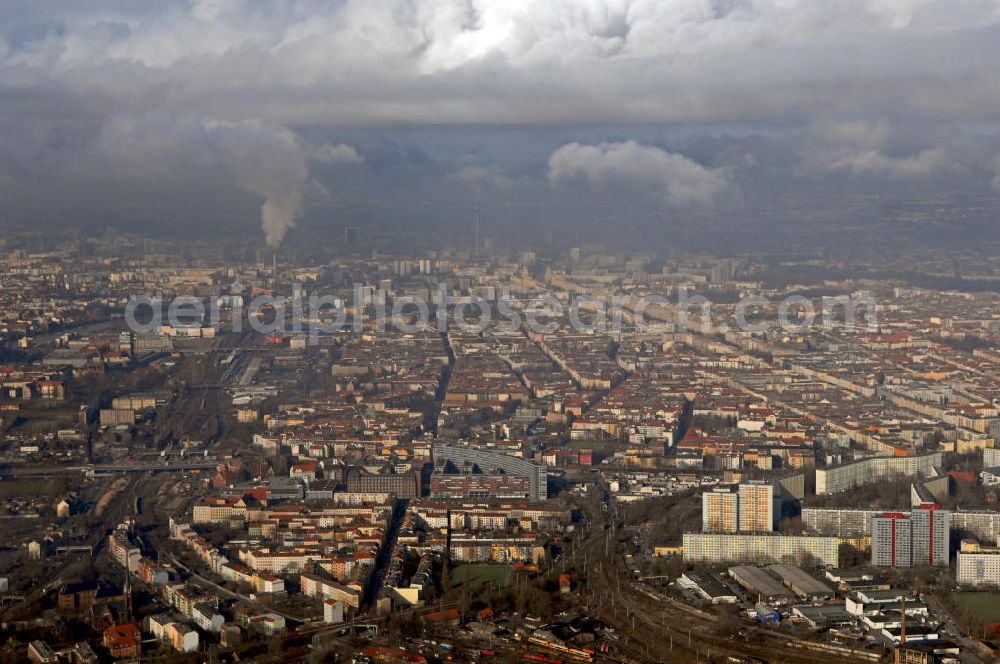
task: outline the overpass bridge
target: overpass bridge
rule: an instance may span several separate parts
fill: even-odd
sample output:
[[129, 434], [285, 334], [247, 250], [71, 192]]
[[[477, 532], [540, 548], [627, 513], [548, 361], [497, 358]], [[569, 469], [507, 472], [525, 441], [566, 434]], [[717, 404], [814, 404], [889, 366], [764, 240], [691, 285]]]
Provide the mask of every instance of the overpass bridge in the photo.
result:
[[99, 475], [141, 472], [185, 472], [193, 470], [214, 470], [218, 465], [218, 461], [178, 462], [167, 461], [158, 463], [154, 462], [118, 464], [96, 464], [91, 466], [89, 474], [94, 475]]

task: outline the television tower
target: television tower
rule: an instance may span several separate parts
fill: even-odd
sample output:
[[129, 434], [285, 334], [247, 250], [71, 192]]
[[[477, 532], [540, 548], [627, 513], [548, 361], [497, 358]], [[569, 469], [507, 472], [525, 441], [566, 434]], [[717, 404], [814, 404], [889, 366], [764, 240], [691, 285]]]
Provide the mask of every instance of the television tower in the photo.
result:
[[474, 227], [474, 257], [479, 258], [480, 240], [480, 206], [475, 206]]

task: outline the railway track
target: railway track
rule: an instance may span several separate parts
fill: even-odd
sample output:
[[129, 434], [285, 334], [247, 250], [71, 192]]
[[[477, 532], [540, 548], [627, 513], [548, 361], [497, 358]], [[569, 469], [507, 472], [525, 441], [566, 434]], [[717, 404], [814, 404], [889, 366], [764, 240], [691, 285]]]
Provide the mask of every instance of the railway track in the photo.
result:
[[743, 626], [744, 640], [723, 636], [715, 616], [669, 600], [636, 583], [627, 565], [614, 529], [614, 506], [606, 496], [608, 507], [604, 515], [595, 510], [588, 510], [589, 531], [571, 552], [577, 562], [583, 556], [591, 612], [615, 630], [617, 652], [627, 661], [644, 662], [675, 661], [681, 662], [746, 661], [752, 656], [769, 662], [801, 663], [828, 662], [835, 658], [850, 661], [872, 661], [867, 657], [850, 657], [848, 653], [828, 651], [826, 645], [806, 641], [787, 635], [778, 635], [754, 626]]

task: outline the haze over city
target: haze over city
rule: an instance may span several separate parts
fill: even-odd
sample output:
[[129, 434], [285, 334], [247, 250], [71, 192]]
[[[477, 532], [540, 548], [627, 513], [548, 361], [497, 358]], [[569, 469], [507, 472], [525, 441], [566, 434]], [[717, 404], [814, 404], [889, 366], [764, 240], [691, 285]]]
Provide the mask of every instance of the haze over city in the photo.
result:
[[0, 3], [0, 661], [51, 664], [122, 662], [610, 662], [986, 664], [1000, 654], [1000, 151], [1000, 0], [162, 0], [158, 2], [36, 0]]

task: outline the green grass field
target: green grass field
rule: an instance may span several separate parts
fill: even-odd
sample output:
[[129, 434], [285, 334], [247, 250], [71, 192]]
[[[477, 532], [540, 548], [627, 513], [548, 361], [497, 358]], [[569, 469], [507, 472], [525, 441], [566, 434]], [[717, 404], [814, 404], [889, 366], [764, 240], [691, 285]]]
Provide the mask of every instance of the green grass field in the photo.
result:
[[450, 571], [449, 576], [450, 588], [457, 588], [467, 585], [466, 590], [476, 589], [486, 585], [494, 584], [498, 587], [504, 587], [509, 583], [510, 567], [506, 565], [492, 564], [460, 564]]
[[44, 411], [67, 410], [67, 400], [45, 399], [33, 399], [21, 402], [21, 412], [32, 411], [37, 412]]
[[18, 433], [23, 434], [34, 434], [51, 433], [63, 428], [71, 428], [74, 422], [73, 418], [60, 411], [56, 411], [42, 415], [32, 415], [28, 417], [20, 416], [13, 424], [12, 429]]
[[957, 593], [952, 596], [952, 600], [959, 606], [964, 608], [973, 614], [979, 619], [985, 622], [1000, 622], [1000, 593], [988, 592], [968, 592], [964, 593]]

